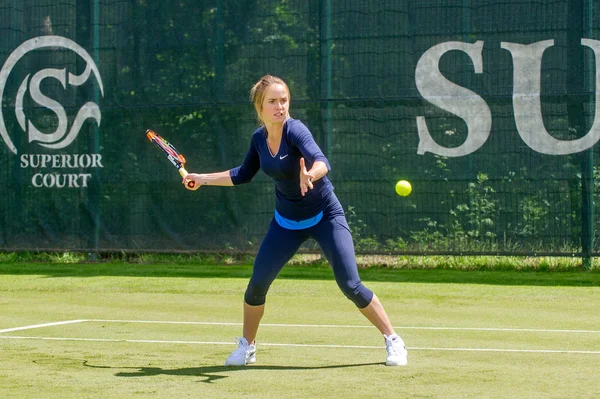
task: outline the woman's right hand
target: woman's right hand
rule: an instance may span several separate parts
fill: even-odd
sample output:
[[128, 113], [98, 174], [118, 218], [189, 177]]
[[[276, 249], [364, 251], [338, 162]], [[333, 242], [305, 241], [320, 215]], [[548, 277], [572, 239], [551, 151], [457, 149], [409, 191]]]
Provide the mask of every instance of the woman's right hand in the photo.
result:
[[[185, 187], [187, 189], [191, 191], [194, 191], [198, 189], [201, 185], [202, 178], [200, 174], [192, 173], [188, 173], [183, 179], [182, 183]], [[189, 181], [190, 182], [194, 182], [193, 188], [188, 185]]]

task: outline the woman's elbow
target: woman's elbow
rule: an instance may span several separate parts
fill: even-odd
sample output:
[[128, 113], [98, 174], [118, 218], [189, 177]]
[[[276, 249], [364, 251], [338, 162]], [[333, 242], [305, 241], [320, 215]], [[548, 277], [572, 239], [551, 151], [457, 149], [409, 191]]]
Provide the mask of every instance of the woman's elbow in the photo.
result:
[[248, 177], [244, 176], [238, 176], [236, 180], [234, 181], [232, 180], [233, 185], [236, 186], [249, 183], [251, 182], [253, 178], [252, 176]]

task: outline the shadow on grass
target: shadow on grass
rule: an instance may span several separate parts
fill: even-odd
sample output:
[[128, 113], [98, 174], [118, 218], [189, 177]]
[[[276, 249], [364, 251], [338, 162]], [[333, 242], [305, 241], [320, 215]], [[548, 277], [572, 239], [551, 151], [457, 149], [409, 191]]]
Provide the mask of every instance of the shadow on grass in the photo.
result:
[[275, 371], [304, 370], [337, 369], [354, 367], [377, 366], [383, 366], [383, 363], [364, 363], [321, 366], [273, 366], [255, 365], [244, 367], [235, 367], [213, 366], [167, 369], [156, 367], [124, 367], [96, 366], [88, 364], [86, 360], [83, 365], [90, 368], [109, 369], [134, 369], [137, 371], [114, 373], [118, 377], [149, 377], [161, 375], [199, 377], [206, 378], [200, 382], [211, 383], [217, 380], [229, 377], [229, 375], [219, 375], [218, 373], [228, 373], [234, 371], [267, 370]]
[[[527, 285], [540, 286], [574, 286], [595, 287], [600, 286], [600, 273], [596, 271], [570, 271], [566, 272], [552, 271], [478, 271], [427, 269], [398, 269], [373, 267], [359, 270], [360, 278], [366, 282], [430, 283], [451, 284]], [[0, 263], [0, 275], [39, 275], [49, 277], [82, 277], [113, 276], [117, 277], [200, 278], [232, 278], [249, 279], [252, 269], [252, 265], [217, 265], [195, 264], [138, 264], [113, 262], [105, 263], [60, 264], [52, 263]], [[333, 273], [329, 267], [318, 265], [302, 266], [286, 265], [279, 275], [278, 279], [319, 280], [333, 280]]]

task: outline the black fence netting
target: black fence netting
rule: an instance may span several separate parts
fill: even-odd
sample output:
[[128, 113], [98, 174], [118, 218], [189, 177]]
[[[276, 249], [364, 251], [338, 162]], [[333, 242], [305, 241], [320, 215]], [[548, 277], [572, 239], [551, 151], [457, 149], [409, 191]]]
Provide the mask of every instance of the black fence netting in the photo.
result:
[[[247, 95], [252, 84], [266, 73], [282, 77], [292, 90], [291, 115], [307, 124], [332, 165], [330, 178], [344, 207], [359, 252], [598, 254], [600, 246], [593, 236], [598, 227], [598, 158], [594, 152], [600, 136], [598, 109], [599, 1], [578, 0], [348, 1], [324, 0], [188, 0], [168, 1], [117, 0], [0, 0], [0, 131], [3, 144], [0, 154], [0, 250], [160, 251], [249, 251], [257, 248], [273, 215], [275, 195], [272, 183], [260, 172], [252, 183], [233, 188], [203, 187], [194, 193], [184, 189], [176, 171], [144, 136], [151, 127], [185, 154], [189, 172], [224, 171], [241, 164], [258, 121]], [[395, 181], [410, 180], [414, 191], [405, 198], [394, 193]]]

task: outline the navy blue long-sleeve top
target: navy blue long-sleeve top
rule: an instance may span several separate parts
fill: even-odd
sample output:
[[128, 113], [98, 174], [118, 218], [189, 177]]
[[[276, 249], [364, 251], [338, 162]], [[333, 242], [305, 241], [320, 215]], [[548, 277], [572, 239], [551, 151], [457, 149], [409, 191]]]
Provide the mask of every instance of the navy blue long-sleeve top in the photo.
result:
[[326, 175], [313, 183], [313, 188], [302, 197], [300, 187], [300, 158], [304, 157], [307, 170], [311, 169], [315, 161], [323, 161], [330, 171], [330, 164], [316, 143], [308, 128], [299, 120], [289, 118], [284, 124], [280, 146], [277, 154], [272, 154], [268, 146], [266, 128], [260, 127], [253, 133], [251, 143], [242, 165], [228, 171], [234, 185], [249, 183], [260, 169], [274, 180], [276, 191], [276, 209], [279, 214], [287, 219], [296, 221], [305, 220], [313, 217], [325, 209], [329, 195], [333, 190], [333, 186]]

